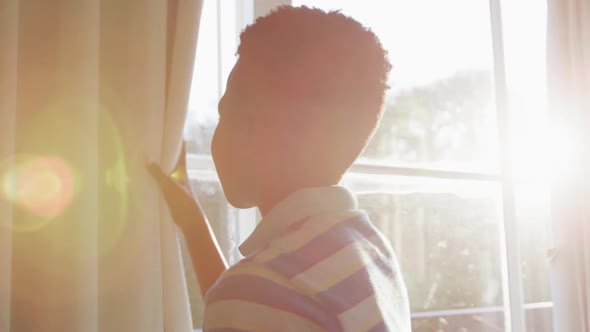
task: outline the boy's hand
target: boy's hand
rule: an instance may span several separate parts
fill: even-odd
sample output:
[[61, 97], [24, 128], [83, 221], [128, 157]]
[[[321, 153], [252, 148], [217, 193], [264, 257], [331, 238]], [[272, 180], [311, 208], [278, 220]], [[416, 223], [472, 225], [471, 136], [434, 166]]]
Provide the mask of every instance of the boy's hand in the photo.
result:
[[205, 294], [227, 267], [227, 265], [205, 215], [190, 189], [186, 167], [185, 154], [185, 148], [184, 143], [175, 172], [170, 176], [165, 174], [157, 164], [151, 162], [148, 166], [148, 170], [157, 183], [169, 207], [173, 220], [183, 232], [202, 294]]
[[168, 205], [174, 221], [179, 228], [184, 231], [192, 227], [195, 222], [195, 218], [203, 216], [203, 212], [200, 206], [191, 191], [186, 168], [185, 147], [183, 143], [181, 154], [175, 171], [172, 175], [168, 175], [163, 172], [159, 165], [152, 163], [148, 164], [148, 170], [158, 185]]

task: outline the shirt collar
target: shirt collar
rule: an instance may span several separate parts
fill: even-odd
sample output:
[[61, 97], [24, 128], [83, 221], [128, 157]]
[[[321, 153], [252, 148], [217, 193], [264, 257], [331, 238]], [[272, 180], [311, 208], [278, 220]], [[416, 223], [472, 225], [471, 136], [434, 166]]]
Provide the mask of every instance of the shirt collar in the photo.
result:
[[316, 215], [333, 212], [355, 209], [357, 208], [357, 201], [354, 195], [347, 189], [341, 186], [329, 186], [325, 187], [309, 188], [302, 189], [291, 194], [285, 199], [278, 203], [260, 222], [249, 237], [240, 245], [239, 249], [243, 256], [248, 256], [274, 239], [280, 232], [293, 223], [302, 219]]

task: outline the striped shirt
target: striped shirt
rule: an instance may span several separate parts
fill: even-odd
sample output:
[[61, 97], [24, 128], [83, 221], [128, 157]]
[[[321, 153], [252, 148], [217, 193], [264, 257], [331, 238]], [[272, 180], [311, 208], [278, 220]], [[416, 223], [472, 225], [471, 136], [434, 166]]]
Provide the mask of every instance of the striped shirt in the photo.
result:
[[410, 331], [410, 319], [407, 292], [401, 276], [396, 258], [388, 241], [371, 223], [366, 212], [356, 208], [356, 199], [348, 190], [339, 186], [304, 189], [293, 194], [279, 204], [266, 215], [240, 249], [245, 258], [227, 270], [207, 293], [204, 317], [204, 332], [241, 331]]

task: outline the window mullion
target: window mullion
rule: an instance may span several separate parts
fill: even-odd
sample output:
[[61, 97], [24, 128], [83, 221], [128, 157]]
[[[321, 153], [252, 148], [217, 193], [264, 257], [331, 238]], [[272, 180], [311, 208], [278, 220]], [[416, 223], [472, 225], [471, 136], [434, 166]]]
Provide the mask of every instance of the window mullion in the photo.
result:
[[[376, 175], [374, 176], [384, 175], [397, 176], [420, 177], [442, 179], [468, 180], [498, 182], [501, 180], [501, 176], [494, 173], [485, 173], [456, 171], [428, 168], [412, 167], [358, 163], [354, 163], [347, 173], [353, 174]], [[187, 168], [195, 171], [200, 170], [210, 170], [214, 169], [213, 161], [210, 156], [191, 154], [187, 154]]]
[[217, 86], [218, 100], [220, 100], [223, 94], [223, 65], [222, 60], [223, 62], [222, 51], [222, 24], [221, 1], [216, 1], [216, 23], [217, 45]]
[[510, 127], [508, 95], [507, 89], [504, 56], [501, 5], [500, 0], [490, 0], [490, 8], [494, 66], [495, 88], [495, 97], [500, 148], [503, 206], [503, 225], [501, 232], [502, 265], [504, 284], [505, 327], [506, 331], [521, 332], [526, 331], [525, 324], [523, 288], [521, 274], [521, 262], [519, 240], [515, 207], [514, 186], [512, 176], [509, 143], [509, 131]]
[[474, 180], [481, 181], [499, 181], [502, 177], [496, 173], [472, 172], [457, 170], [451, 170], [422, 167], [418, 167], [391, 165], [374, 164], [370, 163], [357, 162], [352, 165], [349, 171], [351, 173], [383, 175], [393, 175], [417, 177], [422, 177], [442, 179]]

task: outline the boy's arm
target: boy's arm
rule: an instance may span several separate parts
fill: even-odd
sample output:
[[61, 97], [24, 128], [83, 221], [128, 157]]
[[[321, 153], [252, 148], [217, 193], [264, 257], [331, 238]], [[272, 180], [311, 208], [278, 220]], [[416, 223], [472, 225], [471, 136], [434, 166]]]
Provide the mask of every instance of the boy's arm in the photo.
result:
[[200, 207], [199, 208], [201, 213], [196, 216], [194, 222], [188, 227], [181, 229], [184, 235], [186, 243], [196, 275], [198, 280], [202, 295], [205, 296], [210, 287], [217, 281], [219, 277], [227, 268], [227, 264], [210, 225]]
[[[177, 182], [163, 172], [159, 166], [151, 163], [148, 167], [149, 172], [158, 184], [167, 203], [175, 223], [180, 228], [184, 235], [191, 259], [199, 284], [202, 294], [205, 295], [210, 287], [215, 283], [218, 278], [226, 269], [227, 265], [207, 219], [202, 209], [190, 190], [187, 182], [183, 185]], [[186, 180], [186, 171], [184, 171], [183, 177]]]

